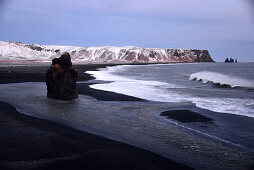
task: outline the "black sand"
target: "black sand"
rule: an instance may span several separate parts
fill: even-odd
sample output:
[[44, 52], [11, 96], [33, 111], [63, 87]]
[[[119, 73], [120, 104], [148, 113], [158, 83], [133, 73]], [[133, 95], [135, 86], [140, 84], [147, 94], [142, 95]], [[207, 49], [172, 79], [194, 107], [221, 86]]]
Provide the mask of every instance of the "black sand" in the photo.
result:
[[[29, 66], [31, 67], [23, 66], [15, 66], [17, 67], [12, 67], [0, 68], [0, 84], [7, 83], [11, 83], [32, 82], [45, 82], [46, 76], [45, 77], [46, 72], [49, 67], [50, 66]], [[130, 96], [120, 94], [112, 92], [110, 92], [99, 90], [88, 88], [92, 84], [77, 83], [77, 89], [79, 94], [82, 94], [91, 96], [99, 100], [110, 101], [145, 101], [145, 100]], [[84, 66], [80, 65], [76, 65], [75, 67], [78, 71], [78, 81], [86, 81], [95, 79], [91, 75], [87, 74], [84, 74], [84, 72], [89, 71], [94, 71], [98, 69], [99, 68], [103, 68], [107, 66], [105, 65], [98, 65], [94, 64], [96, 65], [86, 65]]]
[[[87, 133], [79, 131], [52, 121], [40, 119], [24, 115], [16, 111], [14, 107], [0, 101], [0, 169], [190, 169], [181, 164], [175, 162], [153, 153], [125, 144]], [[35, 82], [33, 81], [42, 82], [45, 80], [45, 73], [48, 67], [23, 67], [1, 68], [0, 75], [0, 83]], [[92, 77], [82, 72], [93, 69], [99, 66], [77, 66], [79, 74], [79, 81], [83, 81], [92, 79]], [[97, 96], [103, 96], [108, 95], [108, 100], [113, 93], [106, 93], [101, 94], [97, 91]], [[125, 95], [120, 95], [114, 94], [115, 100], [120, 100]], [[89, 86], [81, 90], [83, 94], [89, 93]], [[128, 98], [128, 100], [138, 100], [135, 98]]]
[[193, 112], [188, 110], [170, 110], [168, 111], [162, 112], [161, 115], [167, 117], [167, 118], [176, 120], [184, 123], [197, 122], [213, 122], [213, 119], [210, 118], [202, 115], [198, 113]]

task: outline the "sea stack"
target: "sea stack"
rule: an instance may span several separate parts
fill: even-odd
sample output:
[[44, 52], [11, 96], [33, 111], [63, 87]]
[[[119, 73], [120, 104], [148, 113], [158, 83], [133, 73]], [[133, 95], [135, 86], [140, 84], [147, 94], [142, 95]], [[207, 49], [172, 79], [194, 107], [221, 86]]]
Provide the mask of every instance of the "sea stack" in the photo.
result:
[[72, 66], [71, 58], [69, 53], [65, 52], [60, 58], [55, 58], [52, 60], [52, 64], [48, 70], [47, 69], [46, 77], [47, 93], [47, 97], [51, 98], [68, 100], [69, 99], [74, 99], [78, 97], [77, 88], [76, 89], [77, 74], [77, 70], [73, 67]]

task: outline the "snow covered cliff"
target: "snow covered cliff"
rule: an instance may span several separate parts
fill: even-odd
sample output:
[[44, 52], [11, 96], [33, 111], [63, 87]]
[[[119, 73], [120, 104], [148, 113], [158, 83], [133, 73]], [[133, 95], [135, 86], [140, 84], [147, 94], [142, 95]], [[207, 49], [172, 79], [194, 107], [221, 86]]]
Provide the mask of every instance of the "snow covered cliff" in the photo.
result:
[[166, 62], [164, 63], [173, 62], [213, 62], [208, 50], [186, 49], [173, 49], [151, 48], [144, 48], [131, 46], [119, 47], [108, 46], [102, 47], [88, 47], [66, 46], [45, 45], [31, 44], [24, 44], [20, 42], [6, 42], [0, 41], [0, 61], [31, 61], [50, 61], [56, 57], [60, 57], [61, 54], [65, 52], [69, 52], [71, 56], [73, 62], [98, 63], [106, 63], [104, 62], [113, 63], [159, 63]]

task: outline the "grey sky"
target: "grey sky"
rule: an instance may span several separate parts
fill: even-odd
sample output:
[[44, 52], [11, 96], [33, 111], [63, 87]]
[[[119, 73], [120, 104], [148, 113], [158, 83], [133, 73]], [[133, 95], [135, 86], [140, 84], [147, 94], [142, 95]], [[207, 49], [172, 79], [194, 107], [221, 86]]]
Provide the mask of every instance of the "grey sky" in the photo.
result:
[[110, 45], [119, 46], [124, 46], [128, 45], [144, 47], [175, 48], [185, 48], [208, 49], [213, 57], [216, 61], [222, 61], [227, 57], [237, 57], [239, 61], [254, 61], [254, 3], [250, 0], [144, 0], [8, 0], [0, 1], [0, 40], [5, 41], [21, 41], [25, 43], [51, 44], [64, 45], [91, 46], [106, 46]]

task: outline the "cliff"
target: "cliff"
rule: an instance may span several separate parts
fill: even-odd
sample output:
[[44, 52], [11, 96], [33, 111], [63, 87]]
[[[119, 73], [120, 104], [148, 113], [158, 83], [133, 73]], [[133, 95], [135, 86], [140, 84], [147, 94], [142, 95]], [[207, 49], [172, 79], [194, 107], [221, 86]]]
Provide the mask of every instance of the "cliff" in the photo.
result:
[[72, 62], [98, 63], [103, 63], [107, 62], [114, 63], [158, 63], [179, 62], [213, 62], [208, 50], [186, 49], [178, 49], [146, 48], [130, 46], [120, 47], [114, 47], [110, 46], [102, 47], [87, 47], [65, 46], [42, 45], [34, 44], [24, 44], [20, 42], [6, 42], [0, 41], [0, 61], [20, 61], [24, 60], [43, 61], [50, 61], [54, 58], [59, 57], [65, 52], [69, 52], [71, 56]]

